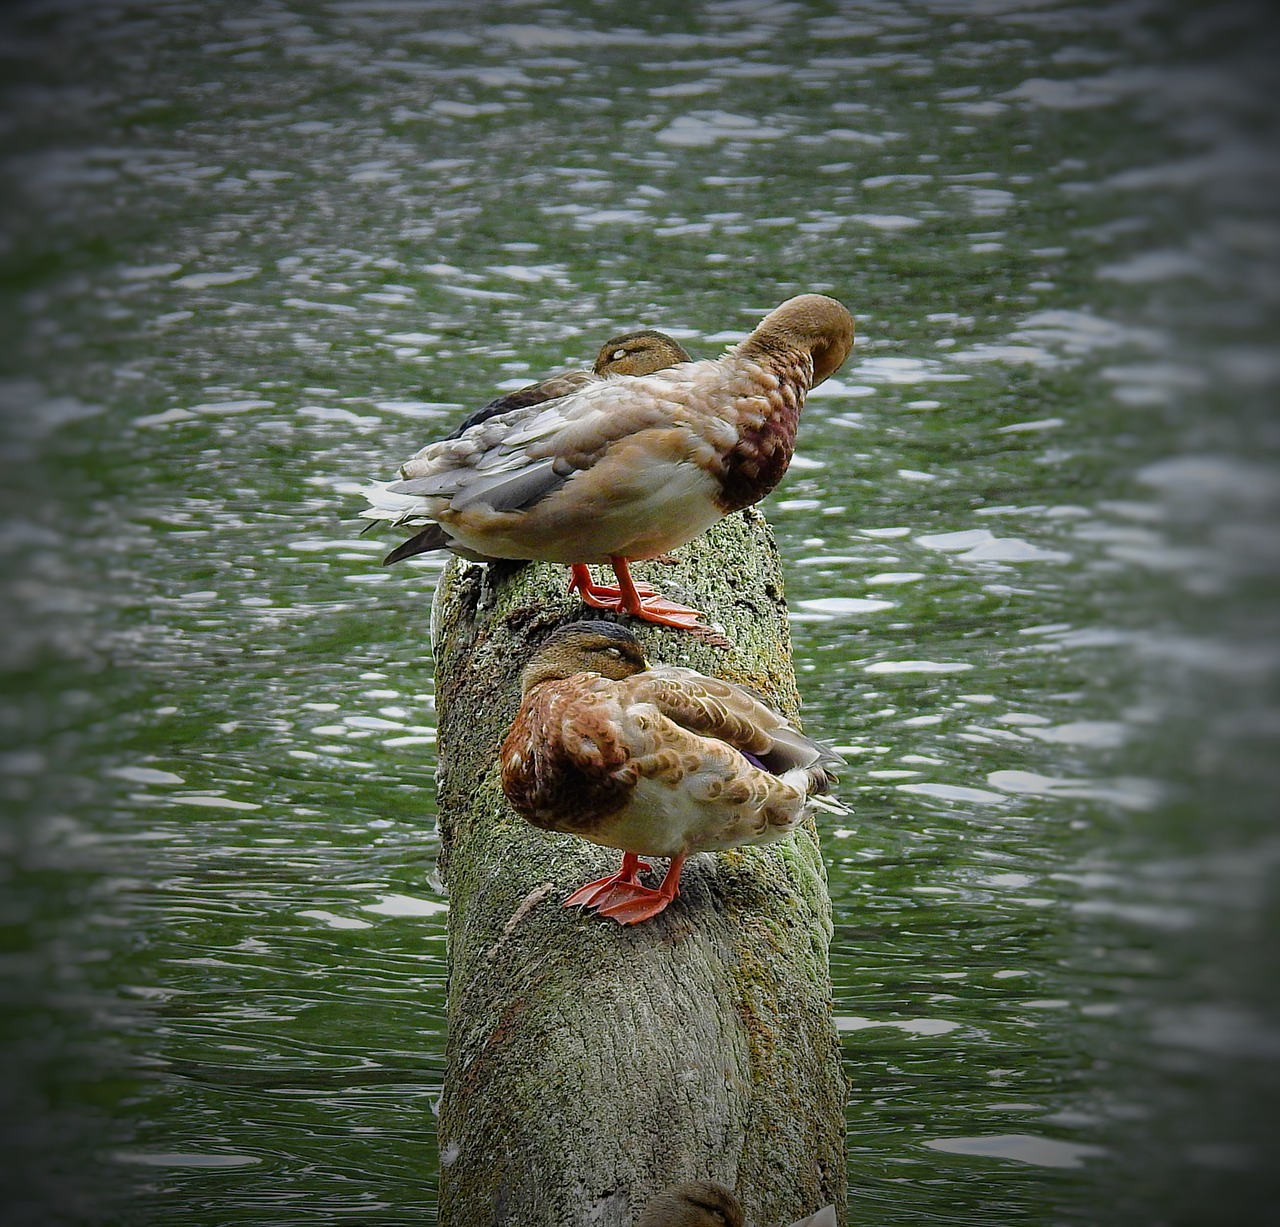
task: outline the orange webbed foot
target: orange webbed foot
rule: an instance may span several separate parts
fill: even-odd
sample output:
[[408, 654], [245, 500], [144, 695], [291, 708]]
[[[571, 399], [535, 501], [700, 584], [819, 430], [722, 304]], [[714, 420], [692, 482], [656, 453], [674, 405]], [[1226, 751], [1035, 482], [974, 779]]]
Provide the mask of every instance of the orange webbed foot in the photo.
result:
[[636, 883], [628, 886], [621, 884], [614, 887], [606, 904], [595, 909], [599, 915], [608, 917], [623, 925], [636, 924], [658, 915], [671, 903], [673, 896], [660, 889], [649, 888]]
[[650, 867], [634, 854], [626, 853], [619, 871], [612, 875], [589, 882], [564, 899], [562, 907], [584, 907], [588, 909], [596, 909], [608, 904], [615, 889], [639, 885], [638, 876], [649, 871]]
[[642, 596], [638, 608], [634, 609], [620, 606], [622, 610], [641, 620], [655, 624], [691, 631], [712, 629], [702, 619], [701, 611], [673, 602], [656, 593]]
[[576, 564], [572, 569], [569, 592], [578, 592], [584, 602], [591, 607], [625, 613], [647, 622], [715, 636], [719, 634], [701, 620], [703, 616], [697, 609], [676, 603], [662, 596], [650, 585], [633, 581], [630, 575], [627, 560], [619, 557], [611, 561], [619, 582], [616, 586], [595, 583], [586, 564]]
[[646, 887], [636, 881], [615, 885], [603, 905], [596, 908], [598, 914], [613, 919], [623, 925], [635, 924], [651, 918], [662, 912], [679, 893], [679, 882], [686, 855], [682, 853], [672, 858], [662, 883], [657, 889]]

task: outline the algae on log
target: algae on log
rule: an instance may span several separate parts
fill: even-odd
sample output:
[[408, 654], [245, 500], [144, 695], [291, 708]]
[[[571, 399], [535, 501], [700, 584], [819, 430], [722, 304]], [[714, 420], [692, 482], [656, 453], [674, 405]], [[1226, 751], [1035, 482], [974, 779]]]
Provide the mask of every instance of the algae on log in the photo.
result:
[[[496, 754], [518, 704], [518, 674], [537, 643], [553, 627], [578, 616], [596, 616], [566, 594], [567, 569], [545, 564], [470, 564], [454, 559], [441, 582], [432, 616], [439, 716], [441, 872], [450, 896], [448, 1019], [445, 1080], [438, 1128], [441, 1169], [441, 1223], [448, 1227], [630, 1227], [649, 1195], [674, 1182], [709, 1177], [737, 1190], [752, 1224], [769, 1227], [845, 1201], [844, 1080], [832, 1014], [829, 977], [830, 905], [815, 829], [810, 823], [779, 844], [690, 857], [677, 902], [653, 920], [629, 927], [560, 906], [571, 889], [616, 869], [621, 855], [571, 836], [538, 831], [513, 813], [502, 794]], [[642, 564], [635, 569], [666, 595], [701, 608], [735, 646], [719, 649], [685, 632], [628, 621], [654, 662], [682, 664], [754, 687], [792, 718], [798, 707], [777, 551], [764, 517], [752, 509], [723, 521], [682, 551], [676, 565]]]

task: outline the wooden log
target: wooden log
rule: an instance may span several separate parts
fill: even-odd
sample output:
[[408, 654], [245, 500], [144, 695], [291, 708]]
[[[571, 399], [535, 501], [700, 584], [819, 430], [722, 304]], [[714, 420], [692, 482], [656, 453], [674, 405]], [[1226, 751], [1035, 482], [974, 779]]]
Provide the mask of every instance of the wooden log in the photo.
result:
[[[591, 613], [566, 594], [567, 569], [549, 565], [474, 565], [454, 559], [441, 580], [432, 614], [439, 722], [440, 871], [450, 897], [448, 1019], [445, 1080], [439, 1122], [441, 1222], [446, 1227], [630, 1227], [651, 1194], [677, 1181], [710, 1177], [736, 1190], [754, 1227], [787, 1223], [832, 1202], [842, 1217], [845, 1200], [845, 1082], [832, 1015], [829, 975], [830, 905], [816, 831], [810, 823], [779, 844], [695, 856], [685, 868], [679, 900], [655, 919], [629, 928], [560, 905], [572, 888], [616, 869], [621, 853], [532, 828], [509, 809], [501, 790], [496, 753], [519, 703], [518, 674], [537, 642], [556, 625]], [[627, 621], [654, 662], [681, 664], [752, 686], [792, 718], [798, 709], [778, 553], [764, 517], [749, 508], [681, 550], [677, 565], [641, 564], [636, 571], [666, 595], [702, 608], [735, 646], [719, 649], [682, 632]]]

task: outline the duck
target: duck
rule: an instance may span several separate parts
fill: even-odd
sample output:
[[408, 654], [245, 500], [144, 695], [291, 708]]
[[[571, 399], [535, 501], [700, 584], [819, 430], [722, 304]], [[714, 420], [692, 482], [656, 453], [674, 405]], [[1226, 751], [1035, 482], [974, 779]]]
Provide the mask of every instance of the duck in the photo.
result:
[[745, 1227], [745, 1214], [739, 1199], [725, 1186], [709, 1180], [696, 1180], [673, 1185], [650, 1198], [636, 1222], [635, 1227]]
[[[663, 368], [692, 360], [686, 350], [673, 338], [657, 330], [643, 329], [610, 338], [600, 347], [591, 371], [575, 369], [561, 372], [497, 397], [470, 414], [439, 442], [461, 438], [470, 428], [496, 417], [561, 398], [601, 378], [650, 374]], [[383, 565], [390, 565], [421, 553], [444, 547], [437, 540], [434, 525], [389, 552], [383, 560]], [[387, 488], [385, 484], [372, 486], [368, 493], [374, 505], [360, 514], [372, 520], [391, 518], [377, 508], [378, 495]], [[497, 559], [457, 548], [455, 552], [477, 561], [493, 562]], [[414, 521], [397, 518], [395, 523]]]
[[[610, 620], [580, 620], [557, 627], [537, 648], [521, 673], [521, 704], [500, 749], [502, 787], [514, 810], [536, 828], [568, 833], [624, 852], [619, 871], [574, 890], [563, 902], [630, 926], [658, 915], [678, 896], [682, 868], [690, 854], [782, 840], [818, 807], [846, 813], [845, 807], [828, 797], [843, 761], [832, 747], [807, 737], [754, 693], [741, 686], [679, 666], [651, 665], [631, 629]], [[669, 866], [659, 887], [646, 887], [638, 878], [651, 869], [641, 857], [669, 858]]]
[[[634, 1227], [745, 1227], [745, 1213], [739, 1200], [727, 1187], [710, 1180], [695, 1180], [673, 1185], [653, 1196], [646, 1204]], [[802, 1220], [792, 1223], [789, 1227], [838, 1227], [834, 1207], [829, 1205]]]
[[[463, 427], [458, 435], [428, 444], [401, 467], [399, 479], [370, 486], [363, 517], [417, 527], [420, 531], [386, 557], [388, 563], [429, 550], [449, 549], [468, 558], [556, 562], [571, 567], [570, 587], [587, 605], [662, 625], [692, 630], [705, 627], [700, 611], [675, 603], [630, 576], [631, 561], [661, 557], [698, 536], [722, 517], [759, 502], [775, 488], [789, 467], [804, 397], [843, 365], [854, 344], [854, 318], [840, 301], [820, 294], [800, 294], [767, 313], [746, 339], [715, 359], [682, 361], [648, 373], [596, 376], [560, 396], [505, 410]], [[615, 586], [595, 582], [590, 567], [608, 564], [615, 574]]]
[[610, 338], [600, 347], [591, 371], [581, 370], [565, 371], [504, 394], [469, 414], [444, 440], [458, 438], [468, 429], [496, 416], [561, 398], [593, 382], [596, 377], [645, 375], [667, 367], [693, 360], [686, 350], [673, 338], [657, 330], [643, 329]]

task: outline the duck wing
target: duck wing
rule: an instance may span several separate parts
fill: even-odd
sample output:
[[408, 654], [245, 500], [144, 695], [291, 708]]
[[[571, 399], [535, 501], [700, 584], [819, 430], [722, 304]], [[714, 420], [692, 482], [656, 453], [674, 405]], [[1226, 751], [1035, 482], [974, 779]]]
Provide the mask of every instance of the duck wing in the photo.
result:
[[836, 782], [835, 773], [845, 762], [831, 746], [805, 736], [785, 718], [744, 687], [677, 666], [658, 666], [618, 684], [629, 688], [632, 701], [652, 703], [667, 718], [691, 732], [725, 742], [776, 776], [798, 768], [809, 772], [818, 793], [829, 791]]
[[629, 439], [670, 462], [695, 461], [708, 466], [717, 447], [727, 446], [738, 437], [734, 425], [709, 413], [696, 396], [698, 367], [716, 367], [717, 363], [686, 363], [681, 379], [665, 378], [670, 372], [647, 376], [591, 380], [567, 396], [499, 414], [466, 428], [460, 435], [429, 444], [402, 467], [402, 479], [382, 487], [395, 500], [444, 499], [456, 513], [479, 503], [495, 511], [524, 511], [546, 498], [577, 474], [595, 467], [617, 443]]
[[456, 439], [472, 427], [488, 420], [514, 411], [544, 404], [548, 401], [564, 397], [599, 379], [597, 375], [584, 370], [570, 370], [512, 391], [492, 400], [470, 414], [443, 439]]

